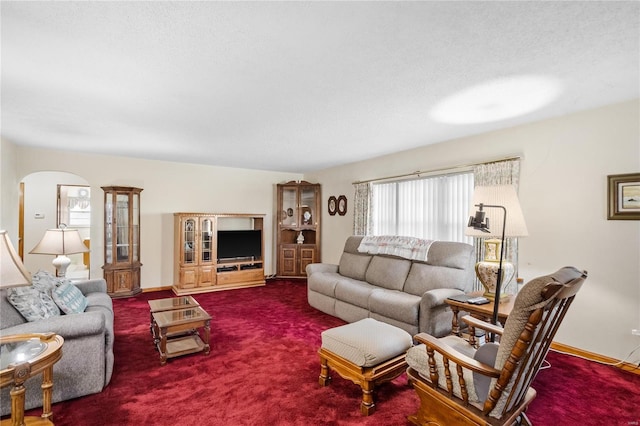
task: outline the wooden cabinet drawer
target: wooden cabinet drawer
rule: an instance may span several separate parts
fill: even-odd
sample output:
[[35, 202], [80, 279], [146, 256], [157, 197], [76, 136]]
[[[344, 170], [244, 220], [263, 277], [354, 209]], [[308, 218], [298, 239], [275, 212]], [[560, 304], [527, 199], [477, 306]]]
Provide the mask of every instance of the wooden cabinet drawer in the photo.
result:
[[243, 282], [260, 281], [264, 281], [264, 268], [258, 269], [251, 269], [232, 272], [223, 272], [217, 274], [217, 285], [221, 285], [237, 283]]

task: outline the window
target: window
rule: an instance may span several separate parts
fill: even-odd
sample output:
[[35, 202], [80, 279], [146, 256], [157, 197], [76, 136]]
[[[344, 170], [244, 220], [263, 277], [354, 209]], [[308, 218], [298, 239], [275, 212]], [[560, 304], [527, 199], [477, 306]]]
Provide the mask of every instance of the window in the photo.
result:
[[435, 175], [408, 180], [380, 183], [373, 183], [372, 188], [371, 209], [372, 231], [373, 235], [402, 235], [434, 240], [465, 242], [473, 245], [473, 239], [464, 235], [474, 188], [474, 173], [470, 170], [460, 173]]

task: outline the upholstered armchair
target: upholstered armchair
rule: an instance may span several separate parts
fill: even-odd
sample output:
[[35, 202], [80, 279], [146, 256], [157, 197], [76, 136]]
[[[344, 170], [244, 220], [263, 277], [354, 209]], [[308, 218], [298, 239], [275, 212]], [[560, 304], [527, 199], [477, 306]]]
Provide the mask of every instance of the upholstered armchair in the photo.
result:
[[488, 343], [476, 349], [461, 337], [449, 336], [438, 339], [422, 332], [413, 338], [420, 343], [407, 352], [408, 377], [420, 399], [420, 406], [417, 413], [408, 418], [415, 425], [497, 425], [530, 424], [524, 412], [537, 394], [530, 386], [544, 360], [552, 340], [577, 292], [588, 274], [571, 267], [565, 267], [552, 274], [531, 280], [519, 292], [514, 303], [514, 307], [503, 328], [468, 316], [463, 318], [472, 333], [476, 327], [499, 336], [499, 343]]

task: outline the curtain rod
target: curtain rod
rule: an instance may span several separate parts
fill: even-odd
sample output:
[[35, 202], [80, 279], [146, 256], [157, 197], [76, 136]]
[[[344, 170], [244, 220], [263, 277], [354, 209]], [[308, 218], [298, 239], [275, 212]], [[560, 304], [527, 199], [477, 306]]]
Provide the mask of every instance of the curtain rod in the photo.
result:
[[471, 167], [481, 165], [489, 164], [503, 161], [507, 161], [519, 159], [523, 157], [518, 155], [489, 161], [460, 165], [443, 168], [436, 169], [423, 171], [416, 171], [409, 173], [404, 174], [385, 177], [352, 182], [353, 185], [380, 181], [394, 179], [398, 179], [406, 177], [414, 176], [418, 176], [422, 174], [428, 174], [448, 170], [452, 170]]

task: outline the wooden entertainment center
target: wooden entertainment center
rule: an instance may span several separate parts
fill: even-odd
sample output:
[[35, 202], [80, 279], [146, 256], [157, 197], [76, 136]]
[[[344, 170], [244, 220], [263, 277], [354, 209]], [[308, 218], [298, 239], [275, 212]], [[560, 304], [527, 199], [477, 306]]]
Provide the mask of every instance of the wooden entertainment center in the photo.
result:
[[[265, 285], [264, 266], [264, 215], [246, 214], [188, 213], [174, 213], [174, 281], [173, 290], [175, 294], [182, 295]], [[229, 233], [237, 232], [239, 236], [247, 232], [247, 237], [251, 239], [251, 247], [245, 248], [253, 255], [228, 258], [219, 258], [218, 247], [218, 231]], [[230, 250], [242, 252], [242, 245], [237, 242]]]

